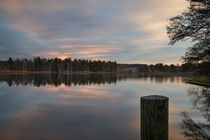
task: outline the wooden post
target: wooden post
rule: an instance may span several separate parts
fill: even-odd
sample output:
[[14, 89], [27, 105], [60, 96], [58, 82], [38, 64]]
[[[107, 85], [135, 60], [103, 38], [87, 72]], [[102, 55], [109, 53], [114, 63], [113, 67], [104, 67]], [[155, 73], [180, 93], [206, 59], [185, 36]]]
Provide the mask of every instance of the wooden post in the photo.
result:
[[149, 95], [151, 96], [147, 96], [141, 97], [141, 140], [168, 140], [168, 99], [169, 101], [168, 97], [161, 96], [155, 95]]

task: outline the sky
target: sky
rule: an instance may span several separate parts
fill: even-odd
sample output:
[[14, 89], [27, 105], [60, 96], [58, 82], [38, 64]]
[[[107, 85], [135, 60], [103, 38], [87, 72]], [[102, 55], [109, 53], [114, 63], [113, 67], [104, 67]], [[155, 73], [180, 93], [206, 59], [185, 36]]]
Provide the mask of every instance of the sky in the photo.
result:
[[182, 13], [188, 6], [187, 0], [101, 0], [0, 0], [0, 59], [5, 60], [9, 57], [16, 58], [31, 58], [39, 56], [49, 58], [58, 57], [62, 59], [68, 57], [80, 59], [107, 60], [116, 61], [119, 63], [138, 63], [153, 64], [157, 63], [174, 64], [180, 63], [180, 59], [184, 54], [188, 45], [184, 42], [178, 43], [174, 45], [168, 45], [169, 41], [166, 30], [166, 26], [169, 22], [169, 18], [173, 17]]

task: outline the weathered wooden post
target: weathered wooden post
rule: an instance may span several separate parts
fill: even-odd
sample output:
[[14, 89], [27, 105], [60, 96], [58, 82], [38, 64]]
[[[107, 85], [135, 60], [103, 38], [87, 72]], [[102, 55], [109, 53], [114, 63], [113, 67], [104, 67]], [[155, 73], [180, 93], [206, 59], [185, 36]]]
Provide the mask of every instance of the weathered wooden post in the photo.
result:
[[141, 140], [168, 140], [168, 99], [169, 101], [168, 97], [155, 95], [149, 95], [151, 96], [147, 96], [141, 97]]

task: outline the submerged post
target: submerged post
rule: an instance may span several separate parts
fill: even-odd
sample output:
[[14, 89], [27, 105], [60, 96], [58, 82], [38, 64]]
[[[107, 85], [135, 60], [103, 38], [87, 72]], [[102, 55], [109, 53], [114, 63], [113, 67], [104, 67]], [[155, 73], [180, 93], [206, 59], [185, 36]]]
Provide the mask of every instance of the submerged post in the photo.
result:
[[155, 95], [149, 95], [151, 96], [147, 96], [141, 97], [141, 140], [168, 140], [168, 99], [169, 101], [168, 97]]

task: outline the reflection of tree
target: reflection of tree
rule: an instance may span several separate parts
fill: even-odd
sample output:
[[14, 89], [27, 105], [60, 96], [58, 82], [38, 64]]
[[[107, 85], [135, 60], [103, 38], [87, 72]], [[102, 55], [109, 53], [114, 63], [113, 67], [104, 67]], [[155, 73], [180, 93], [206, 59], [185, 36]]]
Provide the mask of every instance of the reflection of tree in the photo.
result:
[[167, 80], [174, 77], [160, 77], [162, 76], [157, 77], [149, 75], [133, 74], [126, 74], [122, 73], [122, 74], [111, 73], [101, 74], [92, 73], [90, 74], [0, 74], [0, 83], [3, 82], [7, 82], [8, 86], [17, 85], [15, 86], [22, 85], [28, 85], [41, 86], [50, 85], [59, 86], [62, 84], [66, 86], [77, 85], [82, 85], [101, 84], [114, 84], [118, 81], [126, 80], [127, 79], [131, 78], [140, 79], [146, 81], [149, 79], [152, 81], [155, 80], [153, 81], [161, 83], [169, 81]]
[[16, 85], [26, 85], [31, 84], [35, 86], [44, 86], [48, 84], [58, 86], [62, 84], [67, 85], [65, 86], [78, 85], [82, 85], [101, 84], [107, 84], [116, 83], [117, 80], [120, 80], [124, 78], [117, 78], [116, 74], [61, 74], [63, 75], [57, 74], [3, 74], [1, 75], [0, 76], [0, 82], [4, 82], [3, 81], [7, 82], [9, 86]]
[[190, 140], [209, 140], [210, 138], [208, 133], [210, 132], [209, 125], [205, 123], [202, 123], [194, 121], [193, 119], [189, 117], [189, 115], [185, 112], [183, 112], [182, 115], [185, 118], [182, 121], [181, 125], [184, 130], [183, 134], [187, 137], [189, 137]]
[[189, 94], [191, 97], [192, 104], [194, 109], [198, 110], [202, 115], [204, 119], [203, 120], [205, 121], [196, 121], [191, 118], [186, 112], [183, 112], [182, 115], [184, 118], [181, 123], [181, 127], [184, 131], [183, 132], [184, 135], [190, 139], [188, 140], [210, 140], [210, 88], [194, 89], [194, 88], [189, 90]]

